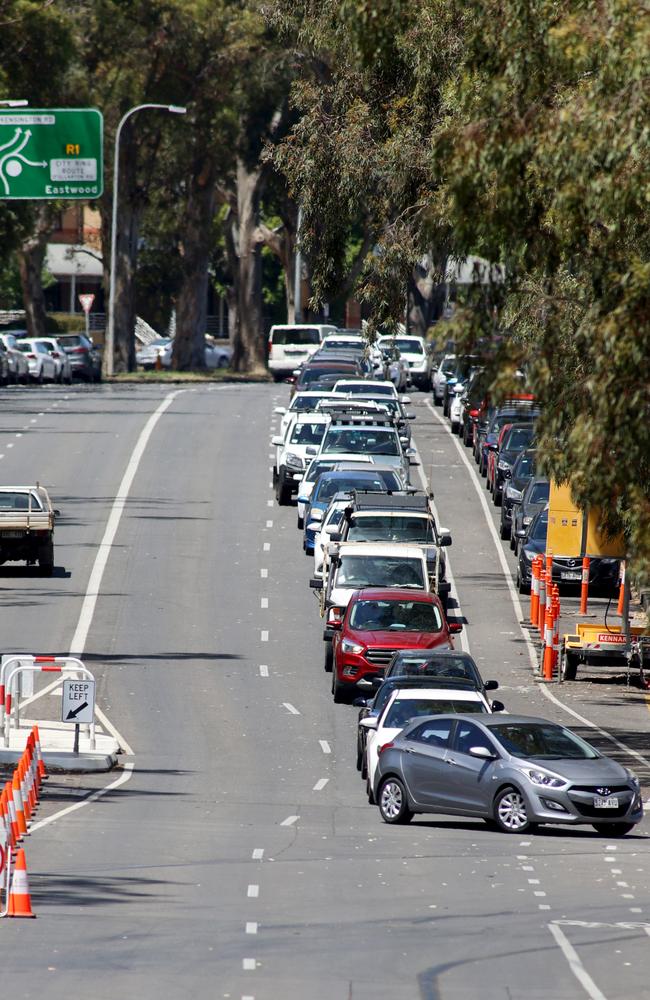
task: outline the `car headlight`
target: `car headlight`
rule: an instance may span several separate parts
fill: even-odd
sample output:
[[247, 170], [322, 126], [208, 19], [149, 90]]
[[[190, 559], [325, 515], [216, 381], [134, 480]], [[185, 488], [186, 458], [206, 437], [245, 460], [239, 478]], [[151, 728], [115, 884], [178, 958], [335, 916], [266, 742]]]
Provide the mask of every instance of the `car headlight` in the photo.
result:
[[564, 779], [554, 774], [540, 769], [529, 769], [527, 768], [522, 771], [534, 785], [547, 788], [559, 788], [566, 787], [569, 783]]
[[344, 639], [341, 644], [341, 648], [343, 653], [361, 654], [364, 650], [364, 646], [346, 639]]
[[639, 779], [636, 774], [628, 769], [625, 769], [626, 776], [629, 781], [633, 784], [634, 788], [638, 791], [640, 787], [640, 783]]
[[532, 516], [524, 516], [522, 520], [523, 526], [527, 526], [531, 523], [532, 519]]
[[511, 468], [511, 464], [504, 460], [499, 460], [497, 464], [497, 468], [501, 471], [505, 471]]
[[508, 500], [515, 501], [521, 501], [522, 497], [522, 491], [518, 490], [511, 486], [507, 486], [506, 491], [506, 496]]
[[533, 557], [537, 554], [536, 553], [530, 550], [528, 550], [524, 548], [522, 551], [525, 559], [528, 562], [532, 562]]
[[301, 457], [293, 453], [287, 453], [285, 458], [285, 462], [288, 467], [299, 469], [303, 469], [303, 461]]

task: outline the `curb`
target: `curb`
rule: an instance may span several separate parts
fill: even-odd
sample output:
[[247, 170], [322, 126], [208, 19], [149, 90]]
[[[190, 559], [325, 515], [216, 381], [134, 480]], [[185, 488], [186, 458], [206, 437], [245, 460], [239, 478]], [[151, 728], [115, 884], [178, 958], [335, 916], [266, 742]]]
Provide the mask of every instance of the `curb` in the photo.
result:
[[[71, 752], [51, 752], [43, 751], [42, 756], [48, 772], [57, 773], [80, 773], [107, 772], [116, 767], [118, 762], [116, 753], [80, 753], [76, 756]], [[21, 751], [7, 748], [0, 748], [0, 768], [4, 765], [14, 765], [20, 760]]]

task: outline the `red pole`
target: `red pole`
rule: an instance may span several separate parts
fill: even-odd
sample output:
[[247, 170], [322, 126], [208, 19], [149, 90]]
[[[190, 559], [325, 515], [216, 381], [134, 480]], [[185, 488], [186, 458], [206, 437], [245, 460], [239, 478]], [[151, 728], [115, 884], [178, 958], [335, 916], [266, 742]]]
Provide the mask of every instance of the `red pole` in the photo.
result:
[[546, 599], [546, 571], [542, 567], [540, 574], [540, 586], [539, 601], [538, 620], [537, 624], [540, 632], [540, 637], [543, 643], [544, 638]]
[[580, 607], [580, 614], [585, 615], [587, 612], [588, 595], [589, 581], [589, 577], [590, 559], [586, 555], [583, 559], [582, 568], [581, 600]]
[[531, 570], [531, 583], [530, 606], [530, 620], [532, 625], [536, 625], [538, 620], [539, 598], [540, 574], [540, 565], [539, 556], [535, 556], [532, 561]]
[[552, 680], [553, 674], [553, 609], [549, 598], [549, 602], [546, 606], [545, 615], [544, 643], [543, 660], [543, 678], [548, 681]]

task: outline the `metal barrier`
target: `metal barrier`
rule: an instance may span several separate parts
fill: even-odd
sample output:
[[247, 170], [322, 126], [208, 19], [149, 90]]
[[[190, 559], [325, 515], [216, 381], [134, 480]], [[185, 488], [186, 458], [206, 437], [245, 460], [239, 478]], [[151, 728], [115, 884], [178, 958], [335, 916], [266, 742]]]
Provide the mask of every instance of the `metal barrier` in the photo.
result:
[[[94, 681], [94, 676], [77, 657], [35, 656], [17, 654], [7, 658], [0, 668], [0, 736], [4, 747], [9, 746], [12, 711], [14, 720], [14, 729], [19, 729], [20, 713], [19, 698], [13, 694], [18, 677], [24, 672], [39, 673], [80, 674]], [[89, 725], [90, 747], [93, 751], [96, 745], [95, 736], [95, 720]]]

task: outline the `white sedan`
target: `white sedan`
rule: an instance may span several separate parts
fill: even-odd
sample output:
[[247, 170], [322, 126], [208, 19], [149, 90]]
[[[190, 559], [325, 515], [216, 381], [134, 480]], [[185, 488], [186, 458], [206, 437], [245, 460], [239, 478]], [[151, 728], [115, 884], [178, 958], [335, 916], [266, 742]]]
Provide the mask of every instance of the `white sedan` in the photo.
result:
[[[205, 364], [208, 369], [219, 369], [229, 367], [232, 355], [232, 348], [228, 346], [215, 345], [206, 340], [205, 343]], [[172, 359], [173, 343], [170, 342], [164, 349], [160, 355], [161, 364], [165, 368], [169, 369], [172, 365]]]

